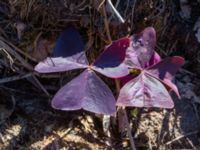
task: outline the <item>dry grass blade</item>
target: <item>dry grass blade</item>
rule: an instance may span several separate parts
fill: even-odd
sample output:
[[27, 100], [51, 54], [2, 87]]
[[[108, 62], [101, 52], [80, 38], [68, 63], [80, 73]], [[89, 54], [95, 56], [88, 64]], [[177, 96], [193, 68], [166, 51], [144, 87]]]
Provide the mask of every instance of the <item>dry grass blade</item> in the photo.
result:
[[26, 78], [32, 76], [32, 73], [27, 73], [29, 74], [22, 75], [18, 75], [14, 76], [1, 79], [0, 80], [0, 84], [1, 84], [14, 81]]
[[114, 13], [114, 15], [115, 13], [118, 19], [119, 19], [121, 23], [124, 23], [125, 21], [116, 9], [113, 5], [111, 1], [112, 0], [107, 0], [109, 5], [112, 9]]
[[[135, 0], [62, 0], [58, 1], [36, 0], [0, 0], [0, 91], [4, 90], [8, 98], [13, 95], [17, 103], [14, 116], [8, 117], [2, 122], [0, 130], [0, 149], [46, 149], [131, 149], [131, 141], [135, 142], [137, 149], [200, 149], [200, 134], [199, 130], [200, 118], [200, 88], [199, 84], [200, 80], [200, 52], [199, 54], [200, 45], [197, 36], [199, 30], [196, 24], [200, 15], [200, 1], [178, 0], [179, 1], [167, 0], [143, 0], [139, 1]], [[82, 111], [64, 112], [54, 110], [50, 108], [49, 101], [52, 95], [57, 92], [58, 88], [66, 82], [70, 81], [74, 77], [79, 74], [79, 71], [73, 71], [69, 73], [59, 73], [41, 74], [34, 72], [33, 67], [39, 60], [34, 57], [33, 52], [37, 51], [39, 56], [44, 55], [40, 52], [45, 50], [45, 43], [39, 50], [37, 46], [42, 44], [44, 40], [55, 42], [61, 31], [72, 24], [79, 30], [84, 42], [87, 43], [85, 49], [90, 62], [94, 61], [104, 48], [104, 46], [110, 44], [113, 39], [118, 39], [142, 31], [145, 27], [150, 26], [154, 27], [157, 33], [157, 44], [155, 49], [162, 58], [170, 56], [179, 55], [185, 57], [186, 61], [184, 67], [180, 70], [175, 79], [175, 83], [180, 91], [182, 97], [180, 102], [172, 95], [176, 104], [173, 110], [162, 111], [157, 108], [146, 109], [140, 108], [138, 113], [128, 108], [118, 107], [117, 112], [114, 116], [104, 116], [103, 120], [102, 114], [93, 118], [93, 122], [89, 123], [86, 118], [86, 113]], [[185, 5], [191, 7], [192, 13], [190, 14], [191, 18], [183, 19], [183, 5], [180, 9], [180, 1], [185, 1]], [[120, 87], [116, 79], [116, 82], [104, 78], [106, 83], [116, 95]], [[3, 106], [0, 113], [7, 112], [5, 116], [9, 116], [11, 111], [7, 111]], [[4, 102], [4, 97], [0, 94], [1, 98], [0, 102]], [[47, 51], [49, 56], [53, 51]], [[11, 106], [12, 102], [5, 106]], [[89, 115], [94, 116], [90, 112]], [[47, 46], [50, 46], [47, 41]], [[11, 131], [9, 134], [7, 130]]]
[[47, 96], [50, 96], [49, 92], [45, 89], [45, 88], [40, 82], [34, 74], [33, 77], [33, 78], [38, 85]]
[[165, 145], [168, 145], [174, 142], [183, 138], [187, 138], [185, 137], [193, 135], [196, 134], [198, 134], [200, 131], [192, 131], [194, 132], [190, 132], [183, 135], [179, 136], [172, 140], [167, 142]]
[[1, 37], [0, 36], [0, 40], [4, 41], [6, 43], [11, 47], [21, 54], [24, 55], [24, 56], [32, 61], [37, 62], [37, 60], [32, 57], [27, 53], [23, 51], [19, 48], [10, 42], [5, 39]]
[[7, 67], [9, 67], [14, 71], [13, 65], [14, 61], [12, 57], [10, 55], [5, 49], [1, 48], [0, 47], [0, 52], [3, 52], [6, 56], [7, 60], [8, 58], [9, 64], [9, 65], [5, 62], [2, 60], [0, 60], [1, 63], [2, 61], [2, 65], [3, 64]]
[[13, 56], [27, 69], [31, 71], [33, 70], [33, 68], [28, 62], [27, 63], [25, 59], [20, 56], [20, 55], [9, 46], [7, 44], [1, 40], [0, 41], [0, 48], [2, 48], [6, 50], [9, 54]]

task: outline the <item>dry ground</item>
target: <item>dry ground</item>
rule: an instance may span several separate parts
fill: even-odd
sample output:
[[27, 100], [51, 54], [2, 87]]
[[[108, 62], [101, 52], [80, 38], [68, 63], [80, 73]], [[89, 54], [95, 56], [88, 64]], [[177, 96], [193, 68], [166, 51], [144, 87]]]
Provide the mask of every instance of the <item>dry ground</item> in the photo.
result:
[[[31, 149], [35, 150], [42, 149], [46, 150], [63, 149], [114, 149], [118, 150], [123, 149], [130, 149], [129, 141], [126, 135], [121, 136], [117, 131], [117, 126], [112, 126], [110, 130], [112, 134], [111, 138], [107, 137], [103, 131], [102, 122], [101, 117], [95, 115], [84, 111], [64, 112], [53, 110], [50, 106], [50, 100], [54, 93], [65, 83], [78, 74], [77, 72], [72, 72], [60, 75], [56, 74], [49, 76], [32, 75], [32, 67], [39, 61], [51, 54], [57, 36], [65, 27], [72, 24], [77, 27], [80, 31], [86, 44], [87, 54], [91, 61], [97, 56], [102, 49], [104, 45], [109, 43], [105, 28], [104, 19], [101, 6], [101, 0], [96, 1], [88, 0], [60, 0], [56, 1], [52, 0], [0, 0], [0, 91], [0, 149], [4, 150], [24, 150]], [[144, 109], [128, 108], [128, 113], [131, 126], [136, 145], [139, 150], [154, 149], [200, 149], [200, 80], [199, 76], [200, 72], [200, 44], [195, 36], [194, 26], [200, 15], [200, 4], [198, 0], [192, 0], [183, 6], [177, 0], [165, 0], [161, 1], [155, 0], [112, 0], [126, 22], [122, 25], [117, 18], [107, 9], [108, 20], [110, 24], [109, 29], [113, 40], [139, 31], [148, 26], [153, 26], [157, 32], [157, 44], [156, 51], [163, 57], [175, 55], [179, 55], [185, 57], [186, 63], [183, 68], [177, 75], [175, 81], [181, 93], [182, 99], [178, 100], [174, 95], [175, 108], [171, 110], [155, 109]], [[110, 86], [115, 94], [115, 86], [108, 79], [104, 79]], [[17, 79], [21, 80], [10, 82]]]

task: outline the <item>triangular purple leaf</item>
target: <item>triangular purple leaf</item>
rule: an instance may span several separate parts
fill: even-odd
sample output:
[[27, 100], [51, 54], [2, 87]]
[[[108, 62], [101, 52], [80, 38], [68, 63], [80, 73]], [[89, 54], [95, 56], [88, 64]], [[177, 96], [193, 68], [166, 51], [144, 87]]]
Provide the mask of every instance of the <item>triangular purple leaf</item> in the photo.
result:
[[154, 29], [155, 28], [149, 27], [147, 28], [146, 28], [139, 34], [134, 35], [131, 37], [130, 38], [131, 44], [130, 42], [130, 47], [128, 47], [126, 54], [126, 61], [125, 61], [127, 65], [128, 65], [132, 68], [136, 68], [140, 69], [145, 67], [145, 65], [151, 58], [154, 52], [154, 50], [156, 42], [156, 33]]
[[104, 51], [97, 59], [94, 63], [92, 67], [95, 71], [99, 72], [104, 75], [108, 77], [115, 78], [121, 77], [126, 75], [129, 74], [128, 69], [128, 68], [123, 62], [125, 59], [126, 50], [129, 45], [130, 41], [129, 38], [122, 38], [122, 39], [115, 41], [110, 45], [106, 47]]
[[56, 42], [56, 44], [53, 53], [53, 57], [67, 57], [75, 55], [75, 54], [83, 52], [84, 48], [84, 44], [78, 31], [73, 27], [69, 27], [67, 28], [61, 32]]
[[160, 81], [163, 82], [166, 86], [170, 88], [169, 92], [170, 91], [174, 91], [180, 100], [180, 98], [181, 98], [177, 87], [172, 81], [168, 79], [165, 79]]
[[51, 58], [49, 57], [45, 59], [46, 60], [40, 62], [35, 66], [34, 70], [41, 73], [49, 73], [58, 72], [69, 71], [75, 69], [87, 68], [89, 66], [79, 63], [80, 62], [76, 62], [76, 57], [80, 57], [82, 56], [78, 56], [80, 54], [77, 54], [77, 56], [70, 57], [65, 58], [61, 57]]
[[167, 90], [161, 82], [155, 78], [144, 72], [142, 72], [139, 76], [133, 79], [126, 84], [125, 84], [121, 90], [117, 101], [117, 105], [119, 106], [123, 106], [142, 107], [156, 107], [167, 108], [171, 108], [175, 105], [174, 104]]
[[74, 110], [83, 108], [85, 110], [101, 114], [112, 115], [115, 111], [115, 99], [111, 91], [107, 85], [92, 71], [90, 70], [85, 70], [83, 73], [71, 81], [59, 90], [52, 100], [52, 107], [56, 109], [65, 110]]
[[162, 80], [165, 79], [167, 79], [172, 80], [174, 75], [175, 75], [178, 70], [184, 63], [184, 59], [182, 57], [176, 56], [171, 57], [167, 58], [156, 64], [152, 66], [147, 69], [148, 71], [148, 73], [150, 73], [154, 76]]
[[154, 77], [160, 80], [167, 86], [176, 93], [179, 98], [180, 96], [177, 87], [171, 82], [174, 76], [180, 67], [184, 64], [184, 60], [183, 58], [178, 56], [173, 56], [175, 57], [171, 57], [167, 58], [156, 64], [147, 69], [147, 72], [153, 76]]
[[45, 73], [60, 72], [67, 71], [75, 69], [84, 68], [88, 67], [88, 61], [85, 54], [84, 50], [84, 46], [82, 41], [80, 35], [76, 29], [72, 27], [69, 27], [61, 33], [56, 43], [56, 45], [53, 54], [53, 58], [49, 57], [39, 63], [35, 68], [36, 71], [41, 73]]

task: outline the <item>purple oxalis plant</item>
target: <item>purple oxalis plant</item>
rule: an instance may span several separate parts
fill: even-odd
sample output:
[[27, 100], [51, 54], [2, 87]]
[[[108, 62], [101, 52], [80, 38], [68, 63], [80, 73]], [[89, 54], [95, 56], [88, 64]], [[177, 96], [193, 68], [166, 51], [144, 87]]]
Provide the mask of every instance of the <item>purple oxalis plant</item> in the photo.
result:
[[[71, 27], [61, 33], [58, 39], [53, 53], [53, 57], [50, 57], [39, 63], [35, 68], [36, 72], [44, 73], [61, 72], [76, 69], [85, 69], [80, 75], [72, 80], [60, 89], [54, 97], [52, 101], [52, 107], [56, 109], [65, 110], [76, 110], [82, 108], [89, 111], [102, 114], [110, 115], [115, 112], [115, 99], [109, 87], [96, 75], [95, 71], [107, 77], [114, 78], [119, 78], [119, 79], [127, 82], [120, 91], [117, 103], [118, 106], [150, 107], [172, 108], [174, 104], [168, 92], [172, 90], [179, 96], [177, 88], [171, 81], [175, 73], [184, 63], [184, 59], [177, 56], [172, 57], [161, 60], [160, 56], [154, 51], [156, 42], [156, 34], [153, 28], [149, 27], [139, 34], [134, 35], [130, 37], [126, 37], [113, 42], [110, 45], [106, 46], [102, 54], [91, 64], [89, 64], [84, 51], [84, 45], [78, 32], [75, 28]], [[140, 73], [134, 78], [129, 74], [130, 70], [135, 70]]]
[[58, 39], [53, 53], [53, 57], [46, 58], [46, 59], [38, 64], [35, 68], [36, 71], [42, 73], [47, 73], [68, 71], [76, 69], [85, 69], [80, 75], [72, 80], [64, 86], [57, 92], [52, 101], [52, 107], [56, 109], [65, 110], [77, 110], [82, 108], [88, 111], [97, 113], [110, 115], [114, 113], [116, 109], [115, 106], [115, 99], [111, 91], [107, 85], [96, 75], [95, 70], [101, 74], [111, 78], [118, 78], [129, 74], [128, 69], [125, 64], [121, 63], [125, 57], [125, 51], [129, 45], [129, 38], [124, 38], [114, 42], [110, 45], [106, 47], [103, 53], [91, 64], [89, 64], [84, 51], [84, 45], [78, 32], [75, 28], [71, 27], [61, 33]]
[[172, 108], [174, 104], [168, 91], [173, 91], [180, 97], [177, 87], [172, 83], [172, 79], [175, 74], [180, 67], [184, 64], [184, 58], [177, 56], [171, 57], [161, 60], [160, 56], [154, 51], [156, 42], [156, 34], [153, 28], [149, 27], [139, 34], [132, 36], [131, 39], [130, 45], [127, 49], [126, 54], [126, 58], [125, 63], [131, 68], [139, 72], [139, 75], [133, 78], [129, 75], [121, 80], [127, 82], [120, 91], [117, 103], [118, 106], [123, 106], [146, 107], [151, 107]]

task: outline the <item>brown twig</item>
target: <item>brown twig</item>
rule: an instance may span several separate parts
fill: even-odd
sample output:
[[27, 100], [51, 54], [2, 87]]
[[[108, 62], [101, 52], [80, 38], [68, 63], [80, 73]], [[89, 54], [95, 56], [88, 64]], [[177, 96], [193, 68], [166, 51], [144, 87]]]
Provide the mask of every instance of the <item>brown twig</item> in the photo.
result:
[[107, 36], [110, 44], [111, 42], [112, 44], [112, 40], [109, 28], [109, 24], [106, 12], [105, 5], [102, 6], [104, 18], [104, 23], [106, 31]]
[[104, 5], [105, 1], [106, 0], [102, 0], [102, 1], [99, 5], [97, 10], [99, 11], [102, 6]]

